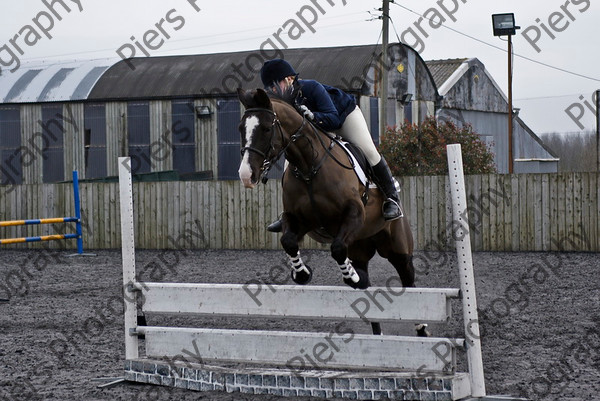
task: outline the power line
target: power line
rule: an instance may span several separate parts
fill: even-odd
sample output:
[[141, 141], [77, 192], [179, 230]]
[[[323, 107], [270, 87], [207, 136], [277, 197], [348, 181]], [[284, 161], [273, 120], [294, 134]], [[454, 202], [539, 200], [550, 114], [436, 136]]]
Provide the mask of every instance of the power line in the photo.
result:
[[[513, 53], [515, 57], [516, 56], [528, 61], [553, 69], [576, 76], [598, 82], [600, 82], [600, 79], [591, 77], [548, 64], [525, 56], [519, 54]], [[502, 51], [506, 53], [508, 51], [504, 49], [492, 44], [447, 26], [440, 22], [439, 25], [458, 34], [486, 45]], [[397, 3], [393, 2], [393, 4], [406, 10], [430, 21], [430, 22], [434, 19], [426, 17], [421, 14], [406, 7]]]
[[[158, 55], [164, 53], [180, 50], [185, 50], [198, 48], [206, 46], [211, 46], [223, 44], [238, 43], [246, 41], [265, 39], [264, 35], [248, 37], [247, 34], [250, 32], [265, 31], [272, 30], [274, 26], [265, 26], [261, 27], [236, 31], [178, 39], [170, 39], [168, 43], [174, 43], [194, 41], [219, 37], [241, 34], [246, 35], [240, 39], [224, 40], [207, 44], [198, 44], [198, 45], [160, 50], [155, 51], [154, 54]], [[50, 55], [21, 59], [22, 62], [35, 62], [45, 60], [48, 58], [75, 56], [86, 54], [90, 54], [106, 52], [115, 52], [116, 48], [107, 48], [101, 49]], [[323, 17], [320, 20], [331, 20], [360, 15], [364, 15], [364, 11], [359, 12], [355, 12], [339, 15]], [[358, 20], [354, 19], [352, 20], [326, 25], [320, 25], [320, 29], [363, 22], [363, 20]], [[288, 35], [288, 32], [280, 32], [282, 36]], [[97, 57], [100, 58], [107, 58], [105, 57]]]
[[544, 96], [532, 97], [515, 99], [513, 100], [517, 101], [525, 101], [532, 100], [547, 99], [560, 98], [577, 96], [581, 96], [581, 92], [576, 94], [572, 94], [556, 95]]

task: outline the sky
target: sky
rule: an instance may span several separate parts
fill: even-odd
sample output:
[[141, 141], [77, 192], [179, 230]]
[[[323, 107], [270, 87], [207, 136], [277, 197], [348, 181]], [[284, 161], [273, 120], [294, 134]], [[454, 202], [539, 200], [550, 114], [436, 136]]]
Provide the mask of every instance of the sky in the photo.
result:
[[[16, 64], [30, 62], [114, 58], [117, 62], [121, 56], [155, 56], [256, 50], [269, 38], [276, 44], [275, 34], [290, 48], [301, 48], [357, 45], [381, 43], [381, 0], [256, 0], [246, 1], [210, 0], [21, 0], [17, 2], [1, 0], [4, 5], [0, 18], [0, 66], [3, 74], [9, 74]], [[504, 92], [508, 90], [508, 59], [506, 38], [493, 37], [491, 14], [514, 12], [516, 23], [521, 28], [514, 37], [513, 102], [523, 120], [538, 134], [549, 132], [572, 132], [596, 129], [593, 94], [600, 86], [600, 0], [398, 0], [390, 5], [390, 42], [402, 41], [416, 49], [425, 60], [456, 58], [478, 58]]]

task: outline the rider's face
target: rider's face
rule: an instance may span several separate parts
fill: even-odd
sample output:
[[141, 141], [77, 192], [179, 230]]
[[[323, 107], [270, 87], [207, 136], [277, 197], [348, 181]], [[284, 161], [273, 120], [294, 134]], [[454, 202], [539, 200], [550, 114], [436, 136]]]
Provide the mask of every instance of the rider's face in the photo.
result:
[[293, 83], [295, 77], [293, 76], [288, 76], [279, 82], [278, 84], [282, 94], [283, 93], [284, 93]]

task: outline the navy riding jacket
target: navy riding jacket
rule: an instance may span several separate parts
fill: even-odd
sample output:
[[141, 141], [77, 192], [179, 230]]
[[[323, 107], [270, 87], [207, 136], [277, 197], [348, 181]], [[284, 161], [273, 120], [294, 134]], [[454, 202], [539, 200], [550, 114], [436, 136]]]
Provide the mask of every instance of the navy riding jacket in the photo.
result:
[[337, 88], [322, 84], [314, 80], [299, 80], [301, 91], [298, 101], [299, 104], [307, 106], [314, 114], [314, 123], [325, 131], [333, 131], [341, 128], [346, 118], [356, 107], [356, 101], [353, 95], [348, 94]]

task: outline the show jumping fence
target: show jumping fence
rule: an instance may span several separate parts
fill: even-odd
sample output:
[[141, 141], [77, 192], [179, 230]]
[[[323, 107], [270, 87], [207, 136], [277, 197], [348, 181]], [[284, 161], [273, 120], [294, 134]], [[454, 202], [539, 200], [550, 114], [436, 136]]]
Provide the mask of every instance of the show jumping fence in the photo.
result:
[[[120, 158], [120, 197], [125, 315], [126, 380], [198, 390], [218, 390], [259, 394], [310, 396], [329, 398], [378, 399], [383, 397], [406, 400], [441, 399], [455, 400], [470, 396], [483, 398], [486, 394], [479, 332], [466, 198], [459, 145], [449, 145], [448, 150], [456, 250], [459, 264], [460, 289], [440, 289], [373, 287], [366, 290], [354, 290], [347, 287], [305, 286], [272, 286], [261, 294], [260, 302], [254, 302], [248, 294], [257, 288], [233, 284], [196, 284], [140, 282], [136, 281], [133, 193], [128, 158]], [[432, 338], [354, 334], [350, 340], [323, 333], [262, 330], [241, 330], [150, 326], [138, 325], [138, 296], [143, 314], [158, 314], [235, 317], [286, 318], [330, 319], [378, 322], [447, 322], [451, 312], [450, 299], [462, 298], [465, 339], [447, 338]], [[330, 358], [318, 369], [294, 369], [290, 365], [297, 357], [330, 346]], [[361, 299], [372, 299], [373, 294], [394, 294], [394, 302], [387, 308], [371, 308], [360, 317], [352, 306]], [[456, 350], [466, 350], [469, 372], [456, 373]], [[261, 366], [248, 368], [211, 366], [205, 363], [240, 363]], [[140, 336], [144, 336], [145, 355], [140, 354]], [[264, 366], [280, 367], [267, 370]]]
[[0, 221], [0, 227], [26, 226], [31, 225], [68, 223], [75, 222], [76, 233], [43, 235], [37, 236], [31, 236], [12, 238], [0, 239], [0, 245], [14, 244], [32, 242], [48, 241], [70, 239], [77, 239], [77, 253], [83, 255], [83, 244], [81, 220], [81, 211], [79, 189], [78, 171], [73, 171], [73, 193], [75, 217], [58, 217], [35, 219]]

